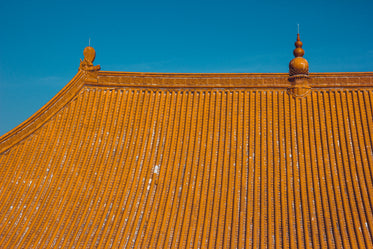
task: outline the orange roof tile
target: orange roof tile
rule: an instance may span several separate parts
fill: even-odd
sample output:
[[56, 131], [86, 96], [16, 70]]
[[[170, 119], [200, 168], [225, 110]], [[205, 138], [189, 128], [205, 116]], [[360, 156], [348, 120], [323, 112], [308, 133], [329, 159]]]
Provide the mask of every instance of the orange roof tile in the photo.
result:
[[28, 120], [0, 138], [0, 245], [5, 248], [78, 247], [163, 247], [171, 248], [200, 247], [256, 248], [260, 246], [272, 248], [354, 247], [373, 248], [372, 232], [373, 226], [373, 73], [310, 74], [310, 92], [303, 97], [295, 97], [288, 92], [289, 87], [288, 74], [168, 74], [79, 71], [72, 81], [53, 99]]

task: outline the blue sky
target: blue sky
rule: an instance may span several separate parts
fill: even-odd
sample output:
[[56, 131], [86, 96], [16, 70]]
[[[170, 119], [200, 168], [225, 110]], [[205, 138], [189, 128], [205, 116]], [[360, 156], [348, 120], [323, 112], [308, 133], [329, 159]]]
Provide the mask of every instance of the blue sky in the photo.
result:
[[160, 72], [217, 72], [222, 73], [249, 72], [288, 72], [288, 63], [292, 57], [298, 22], [305, 51], [305, 58], [310, 62], [310, 72], [344, 72], [373, 71], [373, 15], [373, 1], [343, 1], [236, 1], [232, 0], [146, 1], [6, 1], [2, 0], [0, 11], [1, 38], [0, 43], [0, 135], [4, 134], [28, 118], [46, 103], [73, 78], [77, 71], [82, 52], [91, 37], [91, 44], [96, 50], [96, 64], [101, 64], [102, 70], [115, 71]]

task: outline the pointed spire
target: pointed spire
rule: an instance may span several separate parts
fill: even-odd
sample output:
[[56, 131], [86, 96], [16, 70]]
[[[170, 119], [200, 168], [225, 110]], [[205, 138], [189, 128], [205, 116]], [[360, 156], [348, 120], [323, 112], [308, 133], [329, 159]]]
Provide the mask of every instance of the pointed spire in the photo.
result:
[[295, 58], [290, 61], [289, 66], [289, 75], [292, 76], [298, 76], [296, 77], [306, 76], [307, 78], [309, 71], [309, 66], [307, 60], [303, 58], [304, 53], [305, 53], [302, 47], [303, 43], [300, 40], [300, 36], [298, 32], [297, 37], [297, 39], [295, 43], [295, 47], [296, 47], [293, 52]]
[[300, 40], [300, 36], [298, 32], [297, 37], [297, 41], [295, 43], [296, 48], [294, 49], [293, 53], [295, 57], [303, 57], [304, 53], [305, 53], [302, 47], [303, 43]]
[[293, 52], [295, 58], [292, 59], [289, 64], [289, 76], [288, 80], [292, 83], [288, 89], [288, 93], [295, 97], [304, 97], [310, 92], [311, 88], [309, 80], [309, 65], [307, 61], [303, 56], [305, 52], [302, 47], [303, 44], [300, 39], [299, 30], [299, 25], [298, 28], [297, 39], [295, 43], [295, 48]]

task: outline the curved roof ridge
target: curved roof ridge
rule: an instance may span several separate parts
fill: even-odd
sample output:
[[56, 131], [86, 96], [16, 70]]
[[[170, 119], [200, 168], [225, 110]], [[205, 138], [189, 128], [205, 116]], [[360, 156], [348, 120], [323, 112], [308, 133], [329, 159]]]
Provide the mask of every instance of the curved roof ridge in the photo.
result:
[[[287, 73], [152, 73], [130, 72], [102, 71], [93, 72], [79, 70], [69, 83], [47, 103], [30, 117], [15, 128], [0, 137], [0, 153], [2, 153], [37, 129], [56, 113], [74, 97], [84, 85], [88, 85], [110, 87], [133, 87], [156, 88], [260, 88], [277, 88], [287, 89], [290, 85]], [[310, 73], [310, 79], [312, 88], [331, 88], [336, 87], [340, 88], [359, 87], [373, 87], [373, 72], [351, 72], [347, 73]]]
[[0, 137], [0, 154], [6, 151], [15, 144], [27, 137], [40, 127], [62, 108], [73, 99], [84, 85], [84, 82], [87, 74], [83, 71], [79, 70], [77, 74], [71, 79], [67, 85], [63, 88], [49, 101], [42, 107], [37, 111], [30, 117], [17, 126], [6, 133]]

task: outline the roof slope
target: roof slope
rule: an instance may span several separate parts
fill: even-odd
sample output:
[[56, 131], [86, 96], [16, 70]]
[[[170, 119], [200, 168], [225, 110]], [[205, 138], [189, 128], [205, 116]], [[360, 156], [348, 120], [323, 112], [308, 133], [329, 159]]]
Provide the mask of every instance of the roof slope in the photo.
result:
[[94, 76], [80, 72], [58, 96], [22, 125], [0, 138], [0, 246], [5, 247], [115, 247], [122, 246], [144, 248], [152, 246], [172, 248], [207, 247], [256, 248], [260, 246], [272, 248], [350, 247], [373, 248], [373, 100], [373, 73], [311, 74], [311, 92], [302, 98], [294, 97], [286, 92], [289, 85], [286, 74], [154, 74], [99, 72]]

